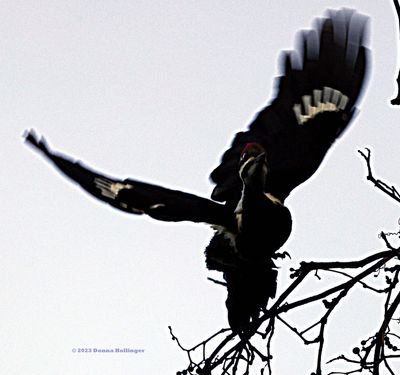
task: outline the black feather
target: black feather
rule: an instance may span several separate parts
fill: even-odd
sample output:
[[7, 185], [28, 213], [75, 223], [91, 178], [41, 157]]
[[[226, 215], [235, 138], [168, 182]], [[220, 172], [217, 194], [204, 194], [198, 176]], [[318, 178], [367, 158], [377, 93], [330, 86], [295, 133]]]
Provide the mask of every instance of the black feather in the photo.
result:
[[[266, 150], [271, 173], [269, 191], [283, 201], [293, 189], [314, 174], [334, 141], [348, 126], [355, 112], [355, 105], [361, 93], [365, 80], [367, 61], [367, 48], [363, 45], [365, 37], [367, 18], [349, 9], [342, 9], [337, 11], [329, 11], [327, 18], [317, 19], [315, 29], [308, 31], [304, 31], [299, 34], [297, 52], [284, 52], [282, 63], [283, 75], [279, 79], [277, 94], [272, 103], [261, 111], [250, 125], [247, 131], [236, 134], [231, 147], [223, 156], [220, 165], [212, 172], [210, 178], [217, 184], [211, 196], [214, 199], [234, 206], [240, 198], [241, 182], [237, 175], [237, 166], [241, 151], [248, 141], [260, 143]], [[302, 114], [305, 110], [302, 100], [303, 95], [313, 95], [313, 90], [323, 90], [325, 86], [339, 91], [349, 99], [344, 110], [333, 112], [322, 112], [299, 126], [293, 107], [300, 103]], [[296, 62], [300, 58], [300, 63]]]

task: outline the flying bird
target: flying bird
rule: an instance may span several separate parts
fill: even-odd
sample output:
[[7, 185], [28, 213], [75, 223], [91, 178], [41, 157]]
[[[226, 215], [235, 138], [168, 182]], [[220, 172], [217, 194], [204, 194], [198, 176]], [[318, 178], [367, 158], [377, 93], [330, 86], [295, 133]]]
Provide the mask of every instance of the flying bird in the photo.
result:
[[120, 210], [137, 215], [147, 215], [155, 219], [170, 222], [186, 221], [207, 223], [216, 231], [205, 251], [207, 268], [222, 272], [228, 294], [226, 302], [229, 323], [233, 331], [244, 338], [251, 322], [256, 319], [276, 292], [277, 271], [274, 260], [279, 256], [277, 252], [287, 240], [291, 232], [292, 222], [290, 211], [285, 205], [285, 200], [292, 191], [315, 173], [333, 143], [347, 128], [356, 112], [356, 104], [366, 80], [368, 50], [365, 45], [367, 17], [348, 9], [328, 10], [325, 17], [316, 19], [313, 29], [300, 32], [296, 51], [284, 51], [281, 61], [282, 75], [277, 78], [276, 97], [257, 114], [247, 130], [236, 134], [230, 147], [223, 155], [219, 166], [209, 175], [215, 186], [210, 199], [131, 179], [120, 180], [97, 172], [78, 161], [52, 150], [45, 139], [32, 130], [25, 132], [25, 141], [51, 161], [58, 169], [92, 195]]

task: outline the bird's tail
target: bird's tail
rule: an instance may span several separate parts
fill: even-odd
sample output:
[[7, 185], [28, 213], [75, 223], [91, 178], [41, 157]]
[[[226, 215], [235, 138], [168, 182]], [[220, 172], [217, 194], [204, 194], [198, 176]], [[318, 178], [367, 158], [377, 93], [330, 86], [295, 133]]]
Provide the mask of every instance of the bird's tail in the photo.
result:
[[217, 233], [212, 239], [205, 252], [206, 256], [206, 262], [208, 269], [223, 272], [228, 295], [227, 296], [226, 305], [228, 313], [228, 320], [233, 332], [237, 333], [243, 338], [247, 337], [246, 333], [251, 322], [255, 319], [259, 317], [261, 310], [266, 308], [269, 299], [275, 297], [277, 282], [277, 271], [272, 259], [267, 259], [256, 263], [242, 260], [233, 249], [231, 241], [225, 234]]
[[245, 334], [251, 321], [258, 318], [262, 309], [265, 309], [270, 298], [275, 298], [277, 282], [277, 271], [274, 267], [272, 260], [256, 266], [247, 267], [244, 265], [233, 271], [231, 269], [223, 274], [227, 284], [228, 296], [226, 302], [229, 323], [233, 331], [241, 334]]

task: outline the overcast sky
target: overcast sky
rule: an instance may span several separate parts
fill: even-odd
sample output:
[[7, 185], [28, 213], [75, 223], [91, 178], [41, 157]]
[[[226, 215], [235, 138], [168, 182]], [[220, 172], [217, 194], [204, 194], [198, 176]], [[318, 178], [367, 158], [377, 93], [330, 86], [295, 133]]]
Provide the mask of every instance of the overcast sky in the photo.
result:
[[[224, 288], [207, 281], [207, 276], [219, 277], [206, 271], [203, 252], [213, 232], [206, 226], [187, 223], [167, 224], [121, 213], [92, 199], [21, 143], [22, 131], [34, 127], [54, 148], [80, 159], [100, 171], [119, 177], [132, 177], [208, 196], [213, 188], [207, 177], [238, 130], [246, 127], [256, 112], [272, 98], [273, 79], [278, 73], [279, 51], [293, 48], [296, 31], [309, 26], [327, 8], [352, 7], [369, 16], [372, 69], [359, 114], [351, 128], [334, 147], [315, 176], [286, 199], [294, 218], [294, 232], [284, 248], [293, 258], [280, 264], [279, 291], [289, 282], [287, 269], [302, 260], [327, 260], [358, 259], [383, 247], [376, 234], [382, 230], [397, 231], [398, 207], [365, 182], [365, 166], [355, 150], [368, 146], [373, 150], [374, 166], [379, 176], [400, 185], [398, 134], [400, 110], [387, 105], [396, 92], [398, 33], [392, 1], [338, 1], [306, 0], [300, 6], [289, 0], [217, 1], [60, 0], [24, 1], [3, 1], [0, 16], [1, 196], [0, 309], [1, 371], [8, 375], [83, 375], [172, 374], [186, 366], [186, 357], [171, 340], [166, 326], [171, 325], [183, 344], [191, 346], [227, 324]], [[326, 360], [348, 350], [375, 331], [382, 312], [379, 303], [362, 291], [349, 296], [344, 307], [332, 316], [326, 350]], [[315, 349], [304, 346], [284, 328], [279, 326], [273, 344], [273, 368], [282, 375], [308, 374], [315, 369]], [[75, 348], [116, 348], [144, 349], [144, 354], [88, 354], [71, 352]], [[299, 311], [298, 316], [311, 317], [313, 312]]]

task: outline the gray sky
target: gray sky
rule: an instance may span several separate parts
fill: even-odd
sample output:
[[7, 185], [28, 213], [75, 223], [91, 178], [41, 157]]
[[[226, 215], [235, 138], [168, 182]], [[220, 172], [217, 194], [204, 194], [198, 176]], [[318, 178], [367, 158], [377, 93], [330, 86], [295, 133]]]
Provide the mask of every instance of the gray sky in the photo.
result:
[[[227, 325], [224, 288], [208, 282], [203, 252], [213, 231], [204, 225], [159, 223], [146, 218], [126, 215], [93, 200], [21, 144], [22, 130], [35, 127], [57, 149], [80, 159], [100, 171], [119, 177], [132, 177], [208, 196], [213, 188], [207, 178], [237, 130], [244, 128], [261, 107], [270, 101], [280, 50], [293, 48], [296, 31], [310, 27], [312, 20], [327, 8], [352, 7], [371, 17], [372, 74], [356, 120], [326, 159], [318, 173], [286, 200], [295, 220], [294, 232], [284, 249], [290, 252], [293, 260], [280, 263], [279, 290], [289, 282], [287, 269], [302, 260], [358, 259], [383, 247], [376, 234], [382, 229], [396, 231], [399, 214], [395, 205], [365, 182], [365, 167], [355, 150], [369, 145], [373, 150], [374, 165], [379, 176], [399, 185], [398, 110], [387, 104], [395, 94], [394, 78], [397, 74], [397, 23], [391, 1], [334, 1], [308, 0], [300, 6], [291, 1], [208, 1], [22, 1], [3, 1], [0, 17], [1, 172], [1, 229], [0, 276], [2, 372], [9, 375], [172, 374], [186, 366], [186, 357], [171, 340], [166, 326], [171, 325], [183, 344], [190, 346]], [[349, 296], [344, 307], [335, 314], [328, 328], [331, 338], [326, 349], [326, 360], [359, 344], [360, 334], [371, 335], [382, 312], [377, 301], [362, 291]], [[315, 349], [304, 346], [283, 327], [279, 327], [274, 342], [274, 368], [281, 374], [309, 374], [315, 367]], [[144, 354], [98, 354], [72, 353], [73, 348], [116, 348], [145, 349]], [[310, 312], [299, 311], [298, 318], [311, 317]]]

